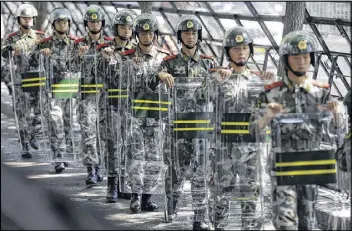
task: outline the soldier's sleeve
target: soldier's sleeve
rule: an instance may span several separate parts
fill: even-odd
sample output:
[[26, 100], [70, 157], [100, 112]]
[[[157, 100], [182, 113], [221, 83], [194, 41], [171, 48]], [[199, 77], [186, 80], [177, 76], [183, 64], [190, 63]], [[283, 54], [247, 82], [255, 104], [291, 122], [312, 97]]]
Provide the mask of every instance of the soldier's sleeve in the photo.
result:
[[4, 45], [1, 49], [1, 56], [4, 58], [9, 58], [9, 53], [14, 50], [12, 46], [14, 42], [12, 37], [9, 35], [8, 35], [5, 40]]
[[[258, 126], [258, 122], [264, 115], [264, 111], [268, 102], [266, 94], [266, 92], [261, 92], [257, 100], [256, 107], [255, 111], [254, 111], [251, 113], [249, 129], [250, 133], [253, 137], [256, 137], [257, 133], [259, 130]], [[263, 130], [266, 131], [270, 128], [267, 127], [260, 131], [260, 137], [263, 138]]]
[[163, 61], [160, 66], [156, 70], [149, 78], [148, 83], [147, 81], [148, 86], [151, 90], [155, 91], [157, 87], [160, 83], [160, 79], [158, 78], [158, 74], [161, 72], [168, 72], [168, 66], [166, 61]]

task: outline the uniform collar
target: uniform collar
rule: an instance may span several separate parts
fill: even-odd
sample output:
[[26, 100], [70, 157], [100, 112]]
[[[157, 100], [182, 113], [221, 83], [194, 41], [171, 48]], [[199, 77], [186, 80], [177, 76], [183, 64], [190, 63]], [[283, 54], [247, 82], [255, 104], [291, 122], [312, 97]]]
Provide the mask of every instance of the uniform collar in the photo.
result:
[[35, 38], [36, 36], [35, 30], [31, 29], [30, 28], [30, 32], [28, 34], [24, 34], [21, 29], [18, 31], [18, 36], [19, 34], [20, 38], [22, 38], [26, 36], [30, 37], [31, 38]]
[[298, 86], [293, 83], [288, 77], [286, 74], [285, 77], [284, 76], [283, 81], [287, 87], [291, 90], [295, 88], [301, 88], [305, 90], [306, 92], [310, 92], [312, 88], [313, 84], [311, 83], [310, 79], [306, 77], [306, 79], [299, 85]]
[[[251, 79], [251, 73], [249, 69], [247, 68], [242, 72], [240, 73], [233, 71], [233, 74], [232, 75], [236, 77], [238, 76], [242, 76], [241, 77], [246, 79], [249, 80]], [[228, 68], [230, 69], [231, 68], [230, 64]]]
[[196, 62], [198, 62], [199, 58], [199, 55], [197, 51], [196, 50], [195, 54], [191, 57], [185, 54], [182, 50], [181, 48], [181, 52], [179, 54], [182, 59], [186, 62], [187, 62], [191, 59], [192, 59]]
[[88, 32], [86, 36], [85, 35], [85, 40], [88, 41], [88, 45], [90, 45], [94, 42], [97, 42], [97, 45], [102, 44], [105, 42], [104, 38], [101, 32], [100, 35], [100, 36], [98, 40], [97, 41], [93, 41], [93, 40], [90, 36]]
[[152, 45], [152, 47], [150, 51], [148, 52], [150, 53], [145, 53], [139, 46], [138, 44], [136, 49], [139, 55], [140, 56], [142, 57], [146, 55], [146, 56], [155, 57], [156, 57], [156, 56], [158, 52], [158, 48], [157, 50], [156, 46]]
[[113, 46], [115, 47], [115, 50], [119, 50], [123, 48], [128, 49], [126, 50], [132, 49], [133, 45], [133, 44], [129, 39], [125, 46], [123, 46], [123, 47], [118, 44], [115, 39], [115, 37], [112, 41]]
[[53, 41], [57, 42], [58, 43], [63, 41], [63, 43], [64, 41], [66, 45], [69, 45], [70, 37], [69, 39], [67, 35], [66, 34], [63, 40], [61, 40], [57, 37], [56, 32], [55, 34], [54, 32], [52, 37]]

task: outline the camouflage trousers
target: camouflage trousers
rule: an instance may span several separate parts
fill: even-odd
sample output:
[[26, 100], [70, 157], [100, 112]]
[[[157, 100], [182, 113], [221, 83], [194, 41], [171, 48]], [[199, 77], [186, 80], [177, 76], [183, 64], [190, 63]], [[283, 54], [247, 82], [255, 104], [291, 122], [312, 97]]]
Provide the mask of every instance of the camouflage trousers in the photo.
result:
[[[256, 206], [259, 200], [259, 188], [257, 147], [253, 144], [250, 143], [246, 144], [226, 143], [215, 150], [216, 156], [213, 165], [212, 163], [213, 173], [213, 179], [210, 183], [211, 196], [209, 200], [209, 209], [211, 217], [211, 220], [216, 228], [226, 228], [229, 222], [229, 213], [233, 214], [238, 211], [230, 211], [230, 203], [240, 204], [241, 208], [241, 218], [242, 224], [238, 225], [243, 227], [254, 226], [260, 226], [258, 219], [256, 217]], [[237, 176], [238, 175], [239, 180], [237, 183]]]
[[15, 94], [13, 100], [13, 102], [17, 118], [19, 135], [20, 135], [21, 143], [23, 145], [22, 149], [28, 146], [29, 140], [33, 137], [39, 134], [41, 127], [41, 111], [40, 102], [45, 103], [45, 97], [40, 98], [40, 96], [45, 94], [41, 94], [38, 92], [23, 92], [21, 86], [15, 86]]
[[163, 149], [164, 132], [158, 121], [152, 118], [139, 118], [131, 117], [132, 134], [130, 136], [130, 142], [127, 144], [130, 151], [127, 154], [127, 164], [128, 182], [131, 192], [141, 194], [161, 194], [164, 190], [164, 175], [166, 171], [166, 166], [163, 161], [162, 149]]
[[71, 137], [71, 122], [70, 112], [72, 109], [70, 106], [70, 99], [58, 99], [50, 97], [49, 100], [50, 104], [48, 113], [49, 117], [48, 123], [49, 125], [50, 143], [51, 149], [53, 153], [53, 159], [57, 161], [62, 160], [66, 151], [66, 143], [73, 142], [73, 137]]
[[92, 165], [96, 166], [101, 164], [101, 150], [102, 146], [99, 127], [100, 120], [102, 120], [102, 113], [99, 112], [102, 110], [97, 110], [98, 104], [96, 100], [92, 99], [85, 99], [80, 102], [79, 107], [80, 117], [79, 121], [81, 129], [82, 145], [82, 161], [85, 166], [92, 166]]
[[196, 139], [192, 140], [180, 139], [174, 142], [173, 138], [169, 139], [170, 145], [166, 145], [166, 147], [171, 147], [170, 150], [164, 149], [164, 157], [165, 163], [169, 166], [165, 180], [165, 190], [168, 201], [168, 209], [170, 214], [174, 212], [172, 207], [176, 206], [183, 190], [183, 186], [187, 175], [191, 175], [192, 208], [194, 212], [194, 221], [204, 221], [207, 204], [207, 183], [210, 179], [208, 156], [207, 158], [209, 147], [208, 139]]

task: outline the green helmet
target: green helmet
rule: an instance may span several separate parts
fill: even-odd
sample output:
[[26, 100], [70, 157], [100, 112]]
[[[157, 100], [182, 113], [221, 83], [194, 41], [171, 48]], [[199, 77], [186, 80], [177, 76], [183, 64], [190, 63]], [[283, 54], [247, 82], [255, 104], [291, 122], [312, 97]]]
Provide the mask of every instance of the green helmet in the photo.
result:
[[251, 55], [253, 55], [254, 51], [253, 46], [253, 40], [251, 36], [248, 31], [244, 28], [240, 26], [237, 26], [233, 28], [228, 30], [227, 30], [224, 36], [223, 42], [223, 46], [225, 51], [225, 53], [229, 61], [230, 57], [229, 54], [229, 50], [231, 47], [243, 45], [249, 45]]
[[117, 33], [116, 26], [119, 25], [128, 25], [132, 26], [135, 19], [137, 15], [134, 11], [130, 10], [126, 10], [118, 12], [117, 12], [114, 17], [112, 25], [112, 28], [111, 28], [114, 35], [116, 36], [118, 35]]
[[84, 19], [83, 17], [84, 22], [84, 25], [87, 26], [87, 22], [92, 21], [90, 22], [97, 21], [102, 21], [102, 26], [105, 26], [105, 16], [104, 12], [102, 8], [98, 6], [89, 6], [86, 10], [84, 14]]
[[57, 20], [60, 19], [68, 19], [69, 22], [73, 21], [72, 20], [71, 14], [69, 10], [65, 8], [61, 7], [60, 7], [52, 10], [50, 14], [50, 22], [53, 23]]
[[156, 17], [151, 14], [147, 13], [143, 13], [135, 19], [134, 26], [134, 30], [136, 33], [143, 32], [155, 32], [157, 35], [158, 31], [158, 23]]
[[177, 40], [180, 41], [181, 41], [181, 31], [187, 31], [191, 30], [198, 31], [198, 40], [201, 41], [202, 39], [202, 26], [198, 20], [195, 16], [187, 15], [180, 17], [177, 23], [176, 30], [177, 28], [176, 32]]

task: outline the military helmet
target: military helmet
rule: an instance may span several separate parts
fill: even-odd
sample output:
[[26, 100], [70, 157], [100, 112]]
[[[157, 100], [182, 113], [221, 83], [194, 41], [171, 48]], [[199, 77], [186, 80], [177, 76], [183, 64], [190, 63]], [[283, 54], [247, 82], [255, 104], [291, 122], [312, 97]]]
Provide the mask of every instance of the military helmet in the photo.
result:
[[143, 32], [155, 32], [157, 35], [158, 31], [158, 23], [156, 17], [151, 14], [147, 13], [143, 13], [135, 19], [133, 28], [136, 33]]
[[19, 24], [20, 24], [20, 17], [33, 17], [33, 25], [37, 24], [36, 23], [36, 19], [34, 18], [38, 16], [38, 12], [36, 8], [33, 5], [29, 4], [23, 4], [19, 6], [16, 11], [15, 16], [16, 17]]
[[60, 7], [52, 10], [50, 14], [50, 22], [53, 23], [57, 20], [68, 19], [69, 22], [72, 22], [72, 19], [70, 11], [68, 9], [61, 7]]
[[128, 25], [133, 26], [133, 22], [137, 15], [134, 11], [130, 10], [125, 10], [116, 13], [113, 19], [113, 21], [111, 29], [113, 34], [117, 36], [117, 32], [116, 27], [118, 25]]
[[21, 4], [17, 9], [15, 15], [15, 17], [34, 17], [38, 16], [38, 12], [36, 8], [33, 5], [29, 4]]
[[[292, 55], [305, 54], [310, 53], [311, 55], [311, 64], [314, 65], [315, 61], [314, 54], [317, 49], [317, 41], [312, 34], [306, 31], [301, 30], [297, 30], [287, 34], [282, 40], [279, 50], [279, 54], [282, 59], [287, 59], [286, 56], [288, 55]], [[284, 60], [285, 64], [288, 60]]]
[[178, 41], [181, 41], [181, 31], [187, 31], [191, 30], [198, 31], [198, 40], [201, 41], [202, 39], [202, 26], [198, 20], [195, 16], [187, 15], [185, 15], [178, 19], [176, 29], [176, 34]]
[[103, 27], [105, 24], [105, 15], [102, 8], [98, 6], [89, 6], [86, 10], [84, 14], [84, 19], [83, 17], [84, 23], [84, 25], [87, 26], [87, 22], [102, 21]]
[[224, 36], [223, 42], [223, 46], [228, 59], [230, 59], [229, 52], [230, 48], [235, 46], [246, 45], [248, 44], [250, 49], [250, 54], [253, 55], [254, 51], [253, 44], [253, 40], [248, 30], [247, 31], [244, 27], [238, 26], [234, 27], [234, 28], [227, 30]]

